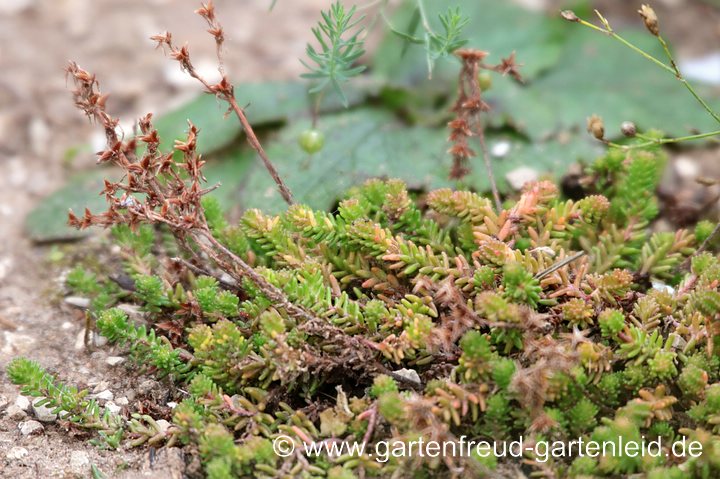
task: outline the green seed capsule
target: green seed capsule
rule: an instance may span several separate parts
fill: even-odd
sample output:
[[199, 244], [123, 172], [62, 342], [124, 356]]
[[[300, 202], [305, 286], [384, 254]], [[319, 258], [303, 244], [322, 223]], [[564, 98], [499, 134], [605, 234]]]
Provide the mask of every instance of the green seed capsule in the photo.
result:
[[314, 129], [310, 129], [302, 132], [299, 138], [299, 144], [303, 150], [309, 154], [313, 154], [319, 152], [323, 148], [324, 144], [324, 135], [321, 131]]
[[482, 91], [486, 91], [490, 89], [492, 86], [492, 76], [487, 72], [482, 72], [478, 74], [478, 79], [479, 85]]

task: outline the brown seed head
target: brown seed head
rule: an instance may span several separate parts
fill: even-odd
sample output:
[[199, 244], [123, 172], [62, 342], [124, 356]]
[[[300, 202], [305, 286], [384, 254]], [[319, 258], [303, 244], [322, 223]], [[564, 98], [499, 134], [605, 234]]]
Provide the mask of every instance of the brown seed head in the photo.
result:
[[604, 140], [604, 123], [601, 117], [594, 114], [588, 118], [587, 125], [587, 131], [593, 135], [596, 139], [600, 140]]
[[579, 22], [579, 19], [573, 10], [563, 10], [561, 13], [562, 18], [568, 21], [573, 22]]
[[641, 16], [648, 31], [655, 36], [659, 36], [659, 27], [658, 20], [657, 16], [655, 12], [649, 5], [643, 4], [638, 12]]

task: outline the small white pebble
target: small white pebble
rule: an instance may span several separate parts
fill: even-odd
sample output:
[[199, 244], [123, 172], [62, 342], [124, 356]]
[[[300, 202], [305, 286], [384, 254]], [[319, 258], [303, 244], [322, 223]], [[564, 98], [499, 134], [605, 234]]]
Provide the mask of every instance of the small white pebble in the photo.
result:
[[0, 258], [0, 280], [4, 279], [10, 271], [13, 265], [13, 261], [11, 257], [2, 257], [4, 258]]
[[122, 406], [126, 406], [130, 403], [129, 402], [128, 398], [123, 396], [116, 399], [115, 398], [115, 403], [118, 405]]
[[47, 154], [51, 134], [50, 129], [46, 121], [40, 117], [34, 117], [31, 121], [28, 128], [28, 135], [30, 139], [32, 151], [38, 156], [43, 156]]
[[84, 349], [85, 347], [85, 333], [84, 329], [79, 331], [76, 337], [74, 348], [79, 351]]
[[114, 394], [109, 390], [105, 390], [91, 396], [94, 398], [100, 400], [104, 400], [108, 401], [113, 399], [114, 398]]
[[515, 169], [506, 174], [506, 179], [513, 189], [517, 190], [521, 190], [524, 185], [529, 182], [535, 181], [539, 178], [538, 172], [534, 169], [524, 166]]
[[16, 405], [12, 404], [6, 408], [5, 413], [8, 418], [13, 421], [21, 421], [27, 417], [27, 412], [22, 409]]
[[38, 398], [34, 400], [32, 406], [34, 414], [37, 419], [42, 422], [54, 422], [57, 418], [57, 414], [53, 413], [51, 408], [47, 407], [44, 405], [37, 404], [45, 398]]
[[116, 366], [122, 363], [126, 360], [124, 357], [116, 356], [108, 356], [105, 361], [108, 365], [112, 366]]
[[550, 257], [554, 257], [556, 255], [555, 251], [551, 248], [546, 246], [540, 246], [542, 247], [538, 247], [531, 250], [531, 253], [543, 253], [549, 255]]
[[393, 372], [397, 375], [417, 383], [421, 383], [419, 375], [416, 370], [404, 368]]
[[679, 176], [685, 179], [694, 179], [700, 174], [700, 169], [697, 162], [685, 156], [680, 156], [673, 162], [673, 166], [675, 170]]
[[108, 401], [105, 405], [106, 410], [107, 410], [112, 413], [118, 415], [121, 411], [121, 406], [120, 406], [115, 403], [111, 401]]
[[491, 155], [498, 158], [505, 157], [510, 151], [511, 147], [511, 143], [508, 141], [501, 141], [494, 144], [491, 148]]
[[22, 435], [26, 436], [40, 434], [44, 431], [44, 427], [40, 422], [33, 420], [27, 420], [29, 421], [24, 421], [18, 424], [18, 428]]
[[81, 475], [88, 473], [88, 469], [90, 465], [90, 459], [88, 454], [83, 451], [76, 450], [71, 452], [70, 457], [70, 468], [74, 474]]
[[166, 406], [172, 409], [176, 408], [178, 404], [175, 402], [168, 402]]
[[68, 330], [73, 328], [73, 323], [68, 321], [66, 321], [61, 324], [61, 328], [64, 330]]
[[720, 52], [714, 52], [701, 57], [684, 60], [679, 60], [679, 69], [686, 78], [714, 85], [720, 85]]
[[15, 405], [27, 413], [30, 409], [31, 404], [30, 400], [26, 397], [21, 395], [18, 395], [15, 401]]
[[167, 420], [161, 419], [156, 421], [160, 429], [160, 432], [164, 433], [169, 429], [171, 425]]
[[654, 289], [661, 292], [667, 292], [672, 295], [675, 293], [675, 289], [673, 287], [658, 281], [653, 281], [651, 282], [653, 289]]
[[91, 300], [88, 298], [76, 296], [69, 296], [64, 299], [65, 303], [72, 306], [82, 309], [86, 309], [91, 305]]
[[6, 455], [7, 460], [17, 460], [22, 459], [28, 455], [28, 450], [23, 447], [15, 447], [11, 448]]
[[102, 380], [96, 383], [95, 384], [92, 393], [96, 394], [106, 390], [110, 388], [110, 383], [107, 381]]

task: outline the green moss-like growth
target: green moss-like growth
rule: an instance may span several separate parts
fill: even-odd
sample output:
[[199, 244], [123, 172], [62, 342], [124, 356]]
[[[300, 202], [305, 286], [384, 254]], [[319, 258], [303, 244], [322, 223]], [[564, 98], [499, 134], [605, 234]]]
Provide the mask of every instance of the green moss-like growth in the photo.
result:
[[[178, 442], [199, 453], [207, 477], [290, 477], [429, 476], [451, 467], [468, 477], [488, 471], [511, 472], [518, 462], [511, 457], [453, 457], [445, 461], [397, 456], [381, 464], [369, 454], [384, 441], [413, 438], [529, 439], [592, 439], [613, 443], [646, 437], [694, 437], [708, 448], [702, 457], [641, 458], [626, 454], [594, 458], [553, 458], [553, 468], [571, 477], [677, 474], [678, 469], [701, 478], [720, 474], [717, 428], [720, 423], [719, 361], [714, 339], [718, 331], [720, 263], [709, 251], [687, 260], [700, 244], [690, 232], [653, 236], [646, 227], [657, 211], [654, 192], [663, 155], [653, 148], [621, 155], [613, 150], [587, 173], [599, 190], [578, 201], [564, 199], [552, 182], [531, 183], [499, 213], [488, 199], [470, 191], [434, 190], [417, 203], [401, 182], [373, 180], [353, 189], [333, 214], [295, 204], [278, 217], [248, 210], [238, 226], [228, 224], [214, 201], [203, 202], [210, 231], [259, 276], [227, 279], [226, 263], [207, 260], [201, 275], [190, 269], [168, 270], [154, 246], [167, 230], [114, 230], [135, 285], [131, 293], [109, 289], [106, 272], [75, 269], [67, 277], [67, 287], [77, 294], [103, 298], [104, 307], [90, 310], [98, 332], [130, 352], [145, 373], [161, 376], [176, 403], [172, 427], [160, 434], [148, 415], [116, 420], [77, 390], [61, 385], [36, 364], [19, 359], [9, 366], [9, 377], [29, 394], [46, 396], [49, 405], [69, 413], [77, 426], [100, 431], [107, 444], [119, 445], [126, 432], [129, 440], [149, 443]], [[338, 457], [277, 455], [272, 442], [281, 438], [299, 448], [304, 443], [369, 441], [367, 450]], [[142, 322], [111, 306], [121, 300], [134, 302], [142, 312]], [[678, 281], [675, 290], [655, 290], [652, 283]]]

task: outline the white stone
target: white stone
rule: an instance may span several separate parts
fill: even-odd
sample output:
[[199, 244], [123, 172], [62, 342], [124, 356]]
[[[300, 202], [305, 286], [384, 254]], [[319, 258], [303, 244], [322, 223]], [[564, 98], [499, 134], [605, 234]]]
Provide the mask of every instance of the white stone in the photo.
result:
[[698, 163], [692, 159], [685, 156], [680, 156], [673, 161], [673, 166], [676, 172], [681, 178], [693, 180], [698, 177], [700, 173], [700, 169]]
[[491, 150], [491, 155], [495, 157], [500, 158], [507, 156], [511, 149], [511, 143], [508, 141], [501, 141], [492, 145]]
[[106, 410], [116, 415], [120, 413], [122, 408], [118, 405], [112, 401], [108, 401], [105, 405]]
[[76, 450], [71, 452], [70, 457], [70, 467], [71, 471], [75, 474], [82, 475], [87, 473], [90, 465], [90, 459], [88, 454], [83, 451]]
[[32, 408], [35, 416], [39, 421], [44, 422], [54, 422], [57, 418], [57, 414], [53, 413], [51, 408], [49, 408], [44, 405], [37, 404], [45, 398], [39, 398], [33, 401]]
[[127, 406], [129, 403], [129, 401], [127, 397], [120, 397], [114, 400], [114, 402], [118, 405], [123, 406]]
[[44, 431], [44, 427], [40, 422], [33, 420], [28, 420], [22, 422], [18, 424], [18, 428], [22, 435], [26, 436], [31, 435], [40, 434]]
[[72, 306], [82, 309], [88, 309], [92, 301], [88, 298], [75, 296], [69, 296], [64, 299], [65, 303]]
[[31, 404], [30, 400], [26, 397], [21, 395], [18, 395], [15, 401], [15, 405], [25, 412], [27, 412], [30, 410]]
[[30, 335], [8, 331], [5, 331], [3, 335], [5, 343], [0, 351], [8, 355], [21, 355], [33, 349], [36, 341], [36, 338]]
[[108, 365], [112, 366], [116, 366], [122, 363], [126, 360], [124, 357], [116, 356], [108, 356], [105, 361]]
[[84, 329], [80, 331], [79, 331], [76, 337], [74, 348], [79, 351], [85, 349], [85, 331]]
[[11, 448], [6, 455], [7, 460], [18, 460], [22, 459], [28, 455], [28, 450], [23, 447], [15, 447]]
[[665, 292], [666, 292], [672, 295], [675, 293], [675, 289], [673, 287], [661, 282], [657, 281], [653, 281], [651, 282], [653, 289], [654, 289], [658, 291]]
[[30, 172], [26, 166], [27, 162], [25, 159], [16, 156], [9, 160], [7, 164], [7, 177], [11, 185], [18, 186], [23, 186], [30, 179]]
[[176, 408], [178, 404], [177, 402], [168, 402], [166, 406], [172, 409]]
[[506, 174], [506, 179], [513, 189], [520, 190], [528, 182], [535, 181], [539, 178], [538, 172], [534, 169], [526, 166], [522, 166], [515, 169]]
[[13, 265], [13, 261], [11, 257], [2, 257], [4, 258], [0, 258], [0, 280], [4, 279], [7, 276], [11, 269]]
[[109, 389], [111, 384], [107, 381], [101, 380], [101, 381], [94, 383], [94, 387], [92, 391], [92, 393], [96, 394]]
[[114, 394], [110, 390], [106, 390], [90, 396], [96, 399], [109, 401], [113, 399], [114, 398]]
[[678, 64], [680, 70], [688, 80], [694, 80], [715, 85], [720, 85], [720, 52], [715, 52], [699, 58], [689, 59], [684, 61], [680, 60]]
[[159, 427], [161, 433], [165, 433], [170, 428], [171, 424], [167, 420], [161, 419], [156, 421], [156, 422]]
[[397, 375], [417, 383], [421, 383], [421, 380], [416, 370], [404, 368], [393, 372]]
[[157, 381], [150, 379], [146, 379], [140, 383], [137, 387], [137, 392], [142, 395], [146, 395], [151, 393], [155, 388], [159, 386], [159, 384]]
[[17, 406], [18, 405], [13, 404], [13, 405], [8, 406], [5, 412], [6, 416], [11, 420], [16, 421], [20, 421], [26, 418], [28, 414], [24, 410]]
[[38, 117], [34, 117], [31, 121], [28, 128], [28, 136], [29, 136], [33, 153], [38, 156], [44, 156], [47, 154], [51, 133], [47, 123], [43, 118]]

